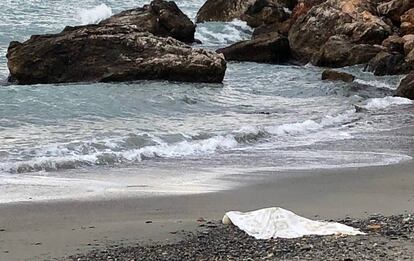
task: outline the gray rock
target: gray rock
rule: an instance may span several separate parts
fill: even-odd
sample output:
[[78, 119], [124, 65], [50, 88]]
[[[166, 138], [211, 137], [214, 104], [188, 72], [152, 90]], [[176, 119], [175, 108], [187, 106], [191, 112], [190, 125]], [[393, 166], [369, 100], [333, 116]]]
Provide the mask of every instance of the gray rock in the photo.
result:
[[27, 41], [23, 43], [15, 42], [10, 43], [7, 55], [11, 79], [21, 84], [88, 82], [132, 81], [146, 79], [158, 79], [193, 82], [208, 82], [215, 83], [222, 82], [226, 68], [226, 63], [223, 56], [212, 52], [199, 49], [194, 49], [183, 43], [170, 37], [166, 38], [155, 36], [148, 32], [143, 32], [134, 25], [114, 26], [101, 24], [67, 28], [59, 34], [37, 36], [33, 36]]
[[287, 62], [291, 57], [289, 44], [287, 38], [277, 33], [273, 33], [271, 34], [263, 35], [254, 39], [240, 42], [232, 45], [228, 47], [217, 50], [218, 53], [224, 54], [225, 58], [230, 61], [246, 61], [264, 63], [276, 63], [278, 64]]

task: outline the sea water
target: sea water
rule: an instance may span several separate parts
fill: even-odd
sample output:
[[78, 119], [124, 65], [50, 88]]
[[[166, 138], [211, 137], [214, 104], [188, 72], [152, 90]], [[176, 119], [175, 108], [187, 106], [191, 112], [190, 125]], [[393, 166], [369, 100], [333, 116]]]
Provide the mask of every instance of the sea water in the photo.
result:
[[[24, 41], [34, 34], [56, 33], [68, 25], [96, 23], [115, 13], [148, 3], [147, 1], [47, 0], [3, 0], [0, 4], [0, 108], [0, 202], [32, 201], [39, 200], [125, 196], [140, 196], [179, 193], [201, 193], [231, 188], [246, 180], [253, 182], [264, 169], [276, 176], [294, 170], [357, 167], [394, 164], [411, 158], [413, 140], [411, 136], [396, 134], [393, 130], [413, 127], [413, 101], [388, 96], [398, 86], [401, 76], [375, 77], [358, 66], [343, 69], [357, 76], [356, 82], [366, 86], [360, 89], [349, 83], [320, 81], [322, 68], [310, 66], [289, 66], [248, 63], [229, 63], [223, 84], [182, 83], [162, 81], [144, 81], [124, 83], [107, 83], [18, 86], [5, 83], [8, 75], [6, 52], [10, 41]], [[196, 37], [204, 43], [193, 47], [214, 50], [248, 38], [253, 31], [243, 21], [198, 24]], [[203, 2], [181, 0], [176, 3], [193, 20]]]

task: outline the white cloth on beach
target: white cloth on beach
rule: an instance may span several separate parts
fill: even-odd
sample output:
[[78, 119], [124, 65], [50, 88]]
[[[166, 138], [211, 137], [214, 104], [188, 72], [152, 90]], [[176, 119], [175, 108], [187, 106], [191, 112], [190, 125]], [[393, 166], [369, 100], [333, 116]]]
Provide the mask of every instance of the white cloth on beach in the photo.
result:
[[292, 212], [279, 207], [273, 207], [244, 213], [236, 211], [231, 211], [226, 213], [223, 218], [223, 223], [228, 224], [232, 223], [239, 228], [257, 239], [284, 238], [295, 238], [307, 235], [334, 235], [338, 234], [345, 235], [356, 235], [365, 234], [357, 229], [341, 224], [333, 222], [315, 221], [299, 216]]

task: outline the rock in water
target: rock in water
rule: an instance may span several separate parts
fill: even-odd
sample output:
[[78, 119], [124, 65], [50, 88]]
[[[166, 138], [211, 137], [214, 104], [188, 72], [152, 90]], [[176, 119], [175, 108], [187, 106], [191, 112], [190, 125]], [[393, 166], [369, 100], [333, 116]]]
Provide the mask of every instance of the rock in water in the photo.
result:
[[397, 96], [404, 97], [409, 99], [414, 100], [414, 71], [412, 71], [409, 75], [402, 80], [397, 90], [396, 95]]
[[[374, 14], [376, 13], [376, 6], [372, 1], [360, 0], [327, 0], [327, 1], [310, 9], [306, 15], [299, 17], [293, 25], [289, 33], [289, 40], [292, 50], [296, 57], [305, 61], [310, 61], [315, 53], [317, 54], [331, 36], [345, 36], [350, 45], [368, 44], [372, 45], [379, 44], [392, 33], [392, 28]], [[364, 61], [361, 59], [356, 60], [359, 62], [366, 62], [373, 57], [367, 56], [368, 60]]]
[[118, 26], [104, 25], [90, 25], [77, 27], [69, 27], [58, 34], [38, 36], [33, 36], [27, 41], [23, 43], [15, 42], [10, 43], [7, 55], [11, 78], [19, 84], [34, 84], [80, 82], [95, 82], [128, 81], [147, 79], [158, 79], [191, 82], [202, 82], [217, 83], [222, 82], [226, 68], [226, 63], [222, 55], [199, 49], [194, 49], [187, 45], [170, 37], [166, 38], [159, 37], [147, 32], [143, 32], [135, 26], [131, 25]]
[[230, 61], [246, 61], [264, 63], [276, 63], [278, 64], [287, 62], [290, 58], [290, 50], [289, 43], [286, 37], [283, 36], [276, 33], [265, 35], [249, 40], [236, 43], [228, 47], [217, 50], [218, 53], [224, 54], [225, 58]]
[[354, 76], [348, 73], [336, 71], [334, 70], [324, 70], [322, 74], [322, 80], [339, 81], [349, 82], [353, 82], [355, 78]]
[[155, 35], [165, 37], [170, 36], [176, 39], [184, 42], [191, 43], [195, 41], [194, 37], [196, 25], [179, 9], [175, 3], [171, 1], [169, 2], [161, 0], [153, 0], [151, 3], [140, 8], [124, 11], [109, 18], [101, 22], [100, 25], [115, 26], [123, 26], [128, 25], [135, 26], [143, 31], [149, 32]]
[[403, 54], [399, 53], [391, 53], [384, 51], [379, 53], [367, 64], [366, 69], [367, 71], [374, 72], [374, 74], [378, 76], [391, 75], [395, 75], [408, 73], [410, 70], [410, 66], [405, 60]]

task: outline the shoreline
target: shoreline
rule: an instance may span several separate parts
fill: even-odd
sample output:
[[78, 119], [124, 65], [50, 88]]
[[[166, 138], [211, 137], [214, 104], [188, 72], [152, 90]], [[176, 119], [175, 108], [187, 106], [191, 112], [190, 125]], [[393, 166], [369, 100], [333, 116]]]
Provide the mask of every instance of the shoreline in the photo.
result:
[[182, 238], [180, 231], [196, 231], [199, 224], [198, 219], [213, 220], [220, 220], [226, 211], [235, 210], [245, 211], [274, 206], [279, 206], [311, 219], [339, 219], [347, 217], [359, 218], [378, 213], [384, 215], [397, 215], [414, 211], [414, 172], [414, 160], [394, 165], [346, 169], [294, 171], [292, 176], [285, 175], [272, 178], [270, 173], [258, 173], [267, 177], [257, 183], [226, 191], [204, 194], [117, 199], [93, 201], [72, 201], [12, 203], [0, 205], [0, 259], [13, 260], [48, 260], [88, 252], [93, 249], [120, 244], [152, 244], [156, 242], [165, 243], [174, 242]]

